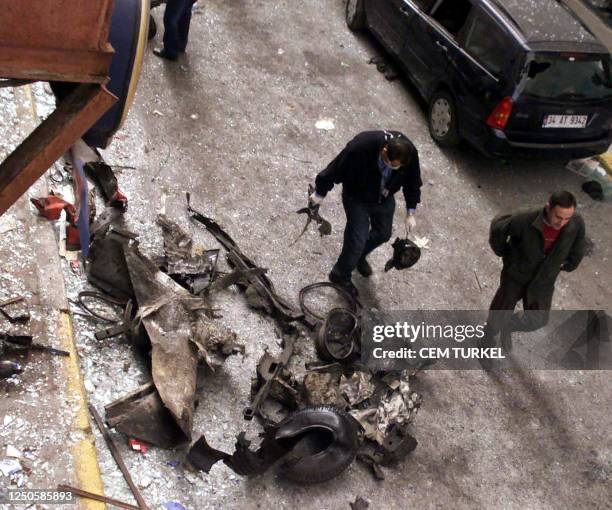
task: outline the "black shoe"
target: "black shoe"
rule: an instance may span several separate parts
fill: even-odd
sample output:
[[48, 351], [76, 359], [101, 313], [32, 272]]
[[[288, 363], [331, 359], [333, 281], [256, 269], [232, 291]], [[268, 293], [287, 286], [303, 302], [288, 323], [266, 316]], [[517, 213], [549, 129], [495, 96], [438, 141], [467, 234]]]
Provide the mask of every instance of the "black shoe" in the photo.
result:
[[163, 49], [154, 49], [153, 52], [155, 55], [161, 58], [172, 61], [176, 61], [178, 59], [178, 55], [173, 55], [168, 53]]
[[361, 258], [360, 258], [357, 265], [357, 269], [358, 271], [363, 277], [367, 278], [371, 276], [373, 272], [372, 268], [371, 267], [366, 258], [367, 257], [363, 257]]
[[354, 297], [358, 297], [358, 291], [350, 279], [345, 279], [338, 276], [331, 271], [328, 277], [331, 282], [339, 286], [344, 290]]

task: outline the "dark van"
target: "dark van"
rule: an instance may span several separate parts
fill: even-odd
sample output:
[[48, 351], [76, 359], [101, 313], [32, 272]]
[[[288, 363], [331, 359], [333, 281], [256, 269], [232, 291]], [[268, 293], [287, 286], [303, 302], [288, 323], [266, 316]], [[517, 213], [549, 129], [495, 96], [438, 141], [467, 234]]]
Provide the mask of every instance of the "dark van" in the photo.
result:
[[605, 152], [611, 144], [612, 98], [610, 53], [564, 5], [555, 0], [347, 0], [346, 17], [348, 27], [354, 30], [367, 27], [403, 67], [429, 105], [428, 120], [431, 136], [440, 146], [455, 146], [464, 138], [484, 153], [501, 156], [520, 153], [529, 155], [543, 153], [571, 157], [584, 157]]

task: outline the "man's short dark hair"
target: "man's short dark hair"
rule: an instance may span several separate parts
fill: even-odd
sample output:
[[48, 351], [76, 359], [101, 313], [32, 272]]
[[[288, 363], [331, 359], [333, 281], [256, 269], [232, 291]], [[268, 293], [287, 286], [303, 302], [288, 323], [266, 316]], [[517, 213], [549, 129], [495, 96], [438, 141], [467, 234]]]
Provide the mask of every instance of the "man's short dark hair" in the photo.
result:
[[387, 148], [387, 156], [390, 161], [400, 161], [403, 166], [409, 164], [413, 156], [415, 149], [411, 142], [404, 138], [393, 138], [387, 142], [386, 146]]
[[576, 208], [577, 204], [575, 196], [571, 193], [567, 191], [558, 191], [553, 193], [550, 197], [548, 202], [551, 209], [557, 206], [563, 208]]

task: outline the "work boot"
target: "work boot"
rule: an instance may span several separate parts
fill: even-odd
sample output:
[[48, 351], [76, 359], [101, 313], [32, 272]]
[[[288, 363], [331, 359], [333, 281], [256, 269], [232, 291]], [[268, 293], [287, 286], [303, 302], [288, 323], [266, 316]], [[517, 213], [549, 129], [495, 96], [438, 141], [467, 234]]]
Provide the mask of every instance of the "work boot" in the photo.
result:
[[178, 59], [178, 55], [174, 55], [170, 54], [164, 49], [154, 49], [153, 52], [155, 55], [161, 58], [172, 61], [176, 61]]
[[360, 258], [357, 265], [357, 269], [360, 274], [364, 277], [367, 278], [371, 276], [373, 272], [373, 271], [365, 256]]
[[334, 273], [330, 272], [328, 277], [329, 281], [339, 286], [344, 290], [354, 297], [358, 297], [358, 291], [350, 279], [345, 279], [338, 276]]

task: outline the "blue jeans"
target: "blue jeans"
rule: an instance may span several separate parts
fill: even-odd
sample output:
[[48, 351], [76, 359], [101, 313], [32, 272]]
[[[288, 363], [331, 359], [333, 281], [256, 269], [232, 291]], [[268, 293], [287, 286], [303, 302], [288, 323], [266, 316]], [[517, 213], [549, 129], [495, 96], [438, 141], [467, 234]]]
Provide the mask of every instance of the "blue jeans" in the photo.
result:
[[356, 267], [360, 258], [366, 256], [380, 245], [391, 239], [395, 202], [393, 195], [380, 204], [369, 204], [361, 202], [344, 193], [342, 198], [347, 221], [344, 233], [344, 241], [341, 253], [332, 270], [333, 274], [343, 279], [349, 280], [353, 271]]
[[170, 57], [177, 57], [179, 52], [185, 52], [187, 44], [192, 11], [192, 7], [196, 0], [168, 0], [166, 6], [164, 16], [164, 50]]

